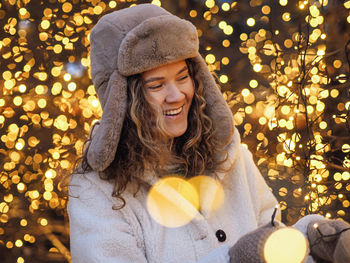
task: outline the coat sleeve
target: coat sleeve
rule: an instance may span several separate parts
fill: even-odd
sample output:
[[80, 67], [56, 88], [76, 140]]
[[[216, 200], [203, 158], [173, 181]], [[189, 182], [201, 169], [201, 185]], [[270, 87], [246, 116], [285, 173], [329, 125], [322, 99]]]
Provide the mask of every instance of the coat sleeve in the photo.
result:
[[136, 236], [130, 224], [125, 220], [125, 216], [118, 210], [112, 209], [113, 202], [99, 186], [86, 177], [90, 174], [77, 174], [72, 176], [69, 188], [69, 195], [68, 212], [70, 224], [70, 240], [72, 260], [75, 263], [123, 263], [131, 262], [140, 263], [147, 262], [140, 240]]
[[[254, 205], [255, 213], [257, 218], [258, 226], [261, 226], [271, 221], [272, 216], [275, 208], [278, 204], [277, 200], [268, 186], [265, 181], [263, 177], [255, 164], [251, 153], [247, 149], [242, 146], [241, 150], [245, 163], [247, 173], [247, 177], [249, 185], [250, 194], [251, 194]], [[282, 220], [279, 208], [275, 218], [278, 221]]]

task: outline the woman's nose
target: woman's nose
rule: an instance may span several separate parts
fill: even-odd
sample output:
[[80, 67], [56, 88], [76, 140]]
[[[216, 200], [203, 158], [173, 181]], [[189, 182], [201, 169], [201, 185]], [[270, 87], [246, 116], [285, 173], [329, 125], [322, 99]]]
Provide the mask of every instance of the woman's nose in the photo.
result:
[[167, 91], [166, 102], [168, 103], [172, 103], [177, 102], [183, 100], [185, 96], [184, 94], [178, 86], [174, 83], [171, 83], [167, 85]]

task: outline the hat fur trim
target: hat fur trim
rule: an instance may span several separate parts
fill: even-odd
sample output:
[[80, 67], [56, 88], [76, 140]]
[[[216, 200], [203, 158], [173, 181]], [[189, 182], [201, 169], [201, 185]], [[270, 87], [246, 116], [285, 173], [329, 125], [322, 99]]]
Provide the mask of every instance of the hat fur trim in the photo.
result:
[[127, 106], [127, 82], [125, 77], [119, 74], [119, 73], [116, 69], [112, 74], [107, 85], [105, 94], [104, 95], [105, 101], [103, 113], [98, 129], [92, 137], [92, 140], [89, 146], [87, 154], [87, 160], [92, 169], [96, 171], [103, 171], [111, 164], [114, 159], [119, 141]]

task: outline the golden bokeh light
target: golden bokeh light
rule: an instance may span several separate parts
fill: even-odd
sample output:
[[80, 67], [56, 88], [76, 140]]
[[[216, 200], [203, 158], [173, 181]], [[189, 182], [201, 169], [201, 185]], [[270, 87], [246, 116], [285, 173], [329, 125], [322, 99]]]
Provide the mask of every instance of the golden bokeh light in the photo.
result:
[[[267, 239], [264, 246], [264, 258], [266, 262], [271, 263], [278, 263], [282, 262], [289, 263], [298, 263], [303, 262], [306, 256], [308, 248], [309, 247], [308, 242], [302, 233], [295, 228], [291, 227], [283, 227], [273, 232]], [[289, 244], [293, 244], [292, 246]]]
[[195, 188], [187, 181], [180, 177], [167, 177], [160, 180], [150, 189], [147, 199], [147, 208], [149, 213], [156, 222], [164, 226], [173, 228], [185, 225], [198, 216], [198, 212], [200, 204], [199, 196]]

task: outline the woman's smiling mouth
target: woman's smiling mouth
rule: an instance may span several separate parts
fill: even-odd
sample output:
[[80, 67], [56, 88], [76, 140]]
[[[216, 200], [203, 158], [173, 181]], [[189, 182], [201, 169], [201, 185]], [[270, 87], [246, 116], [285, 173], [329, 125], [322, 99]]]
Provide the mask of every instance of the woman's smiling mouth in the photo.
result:
[[163, 115], [168, 116], [175, 116], [181, 113], [184, 106], [183, 104], [182, 106], [176, 109], [169, 110], [163, 111]]

